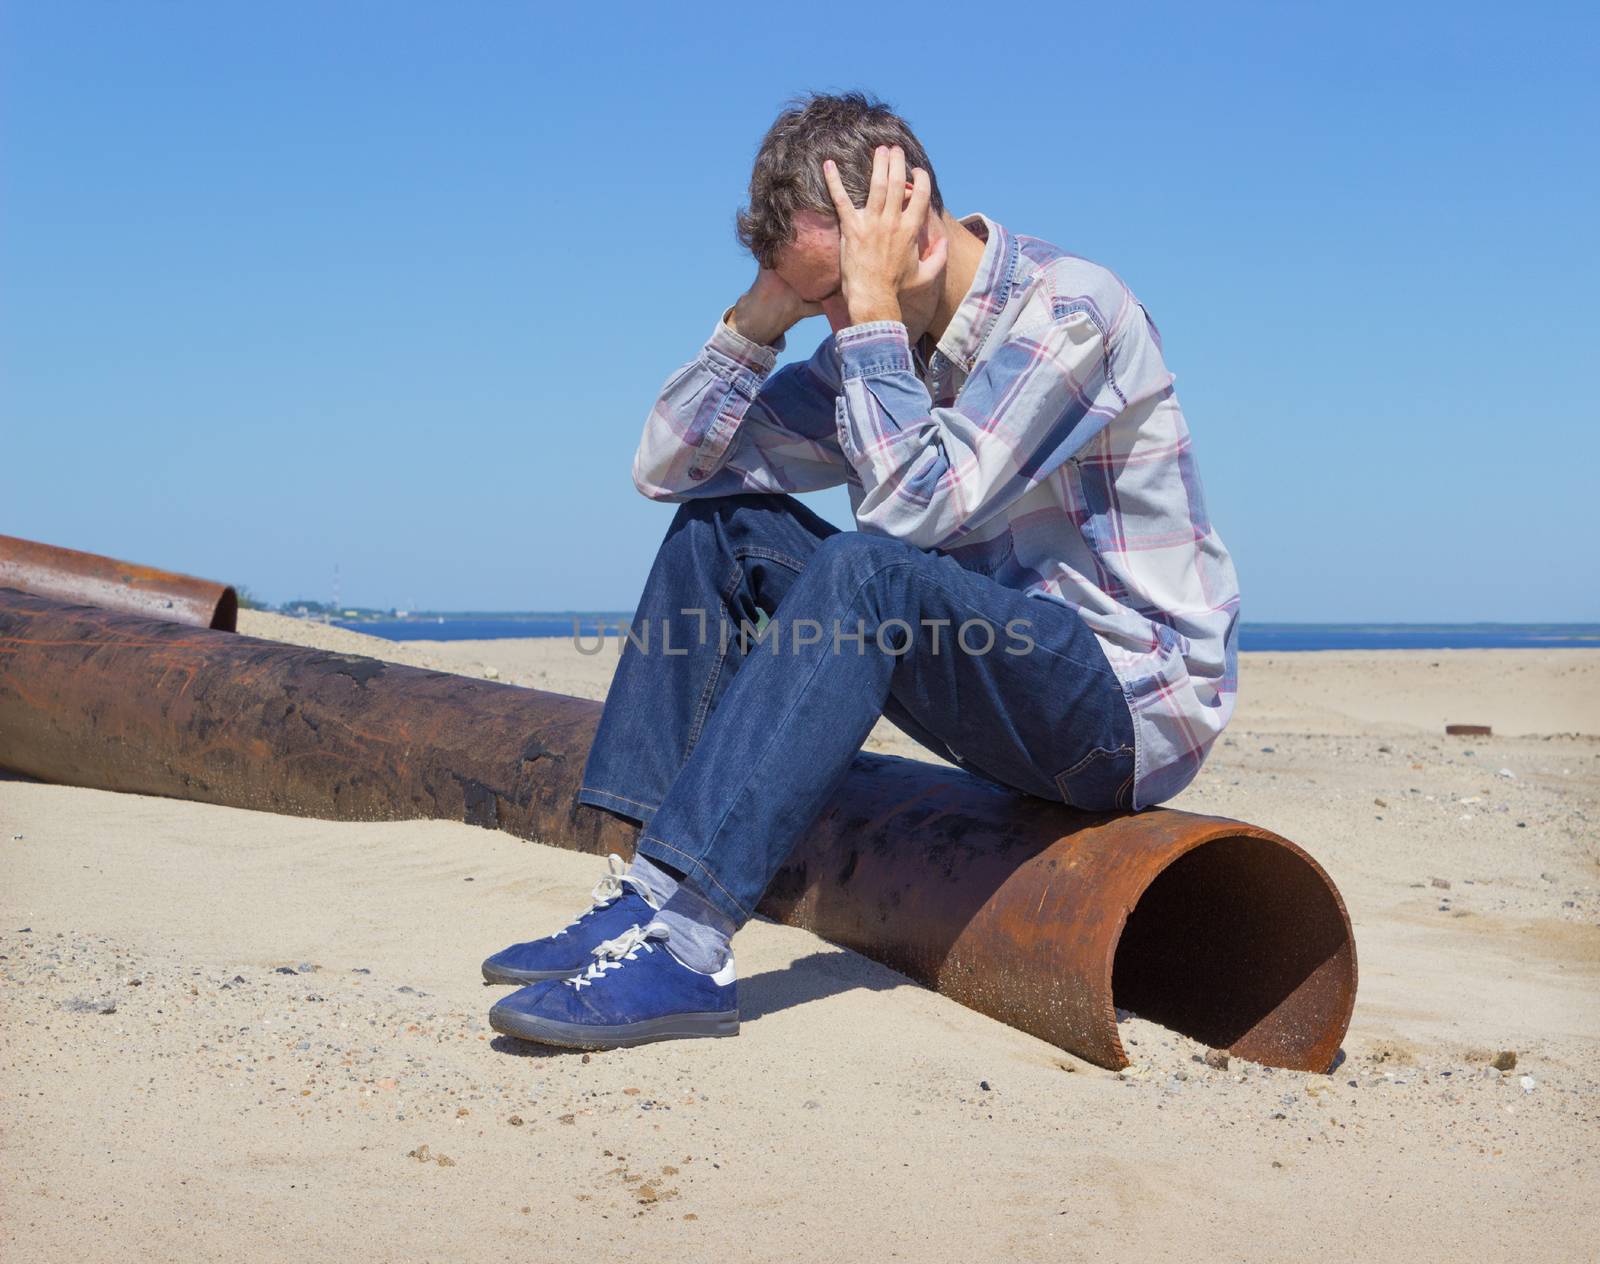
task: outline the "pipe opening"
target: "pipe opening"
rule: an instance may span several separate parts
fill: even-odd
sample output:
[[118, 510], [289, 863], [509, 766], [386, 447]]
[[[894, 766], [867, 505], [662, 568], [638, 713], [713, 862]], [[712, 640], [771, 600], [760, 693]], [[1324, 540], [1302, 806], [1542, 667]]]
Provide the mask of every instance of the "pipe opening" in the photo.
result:
[[[1234, 836], [1203, 844], [1183, 854], [1154, 879], [1130, 914], [1118, 944], [1113, 969], [1114, 1004], [1205, 1043], [1259, 1061], [1307, 1069], [1324, 1058], [1317, 1045], [1328, 1037], [1328, 1016], [1347, 1008], [1354, 991], [1353, 949], [1335, 893], [1317, 869], [1294, 850], [1269, 840]], [[1326, 1070], [1334, 1049], [1315, 1070]]]
[[225, 586], [219, 598], [209, 626], [213, 629], [230, 632], [236, 632], [237, 628], [238, 600], [236, 590], [231, 586]]

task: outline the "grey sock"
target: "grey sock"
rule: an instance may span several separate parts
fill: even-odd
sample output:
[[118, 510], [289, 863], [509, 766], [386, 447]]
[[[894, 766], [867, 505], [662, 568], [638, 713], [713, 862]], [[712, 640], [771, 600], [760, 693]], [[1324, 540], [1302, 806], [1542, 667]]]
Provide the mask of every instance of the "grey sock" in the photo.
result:
[[646, 855], [636, 854], [624, 877], [638, 881], [649, 893], [648, 898], [658, 909], [666, 905], [678, 889], [679, 884], [676, 878], [654, 863]]
[[679, 883], [676, 890], [654, 918], [668, 929], [667, 949], [683, 964], [702, 973], [711, 974], [722, 968], [731, 954], [730, 939], [739, 926], [686, 883]]

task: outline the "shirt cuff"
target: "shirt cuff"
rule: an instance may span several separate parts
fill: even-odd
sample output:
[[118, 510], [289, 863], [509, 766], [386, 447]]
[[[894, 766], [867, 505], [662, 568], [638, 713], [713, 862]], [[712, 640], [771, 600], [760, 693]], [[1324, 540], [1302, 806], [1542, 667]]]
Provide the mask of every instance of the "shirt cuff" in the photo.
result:
[[734, 372], [744, 371], [758, 379], [763, 378], [771, 371], [779, 355], [785, 348], [785, 338], [782, 334], [772, 345], [760, 344], [737, 332], [728, 321], [733, 310], [730, 306], [719, 320], [706, 344], [706, 349], [712, 356], [713, 360]]
[[900, 321], [873, 321], [850, 326], [838, 332], [835, 341], [840, 360], [842, 378], [847, 380], [894, 372], [914, 372], [907, 327]]

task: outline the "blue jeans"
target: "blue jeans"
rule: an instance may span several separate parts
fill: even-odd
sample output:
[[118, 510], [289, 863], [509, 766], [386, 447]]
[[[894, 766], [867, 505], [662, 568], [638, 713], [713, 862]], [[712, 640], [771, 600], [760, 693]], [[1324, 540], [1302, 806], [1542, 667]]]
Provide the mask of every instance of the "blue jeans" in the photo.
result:
[[[891, 538], [835, 528], [790, 496], [753, 494], [691, 500], [681, 504], [656, 558], [626, 639], [585, 770], [578, 800], [643, 822], [638, 851], [684, 874], [690, 885], [738, 925], [748, 920], [769, 882], [839, 786], [880, 714], [941, 758], [1014, 790], [1095, 811], [1129, 808], [1134, 774], [1134, 735], [1127, 699], [1095, 636], [1071, 608], [1010, 589], [952, 559]], [[758, 609], [771, 616], [757, 639]]]

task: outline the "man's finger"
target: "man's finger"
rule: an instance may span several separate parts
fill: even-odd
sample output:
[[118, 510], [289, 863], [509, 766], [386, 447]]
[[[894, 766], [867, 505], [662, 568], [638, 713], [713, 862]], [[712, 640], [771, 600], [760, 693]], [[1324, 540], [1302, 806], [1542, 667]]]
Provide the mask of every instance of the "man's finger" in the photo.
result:
[[914, 225], [920, 228], [926, 217], [931, 197], [931, 180], [926, 170], [919, 167], [912, 170], [911, 174], [913, 187], [905, 207], [905, 216]]
[[867, 201], [864, 209], [867, 214], [881, 214], [887, 200], [887, 156], [885, 147], [875, 148]]
[[856, 209], [853, 205], [838, 173], [836, 165], [832, 159], [823, 162], [823, 175], [842, 226], [847, 215], [853, 213]]
[[887, 159], [885, 210], [893, 215], [901, 211], [904, 200], [903, 193], [906, 175], [904, 152], [898, 145], [890, 149]]

